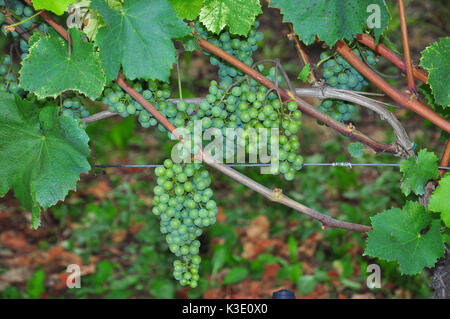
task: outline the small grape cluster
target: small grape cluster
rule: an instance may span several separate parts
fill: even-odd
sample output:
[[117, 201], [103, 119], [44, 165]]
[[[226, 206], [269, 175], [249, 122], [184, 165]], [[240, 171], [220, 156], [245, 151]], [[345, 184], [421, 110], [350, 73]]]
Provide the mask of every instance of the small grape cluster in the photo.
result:
[[212, 198], [213, 192], [210, 187], [211, 179], [207, 170], [202, 168], [199, 163], [189, 163], [182, 165], [173, 163], [171, 159], [165, 159], [164, 166], [156, 167], [157, 184], [154, 188], [153, 208], [151, 212], [160, 217], [160, 232], [166, 235], [166, 241], [171, 252], [179, 258], [174, 262], [174, 277], [183, 285], [189, 285], [193, 288], [197, 287], [199, 278], [198, 271], [201, 259], [199, 255], [200, 242], [195, 239], [202, 234], [202, 228], [215, 224], [218, 210], [216, 203]]
[[17, 79], [12, 71], [12, 67], [11, 63], [12, 63], [10, 55], [4, 55], [0, 62], [0, 92], [6, 92], [13, 93], [23, 96], [24, 92], [19, 86]]
[[[369, 84], [362, 75], [349, 63], [340, 55], [333, 56], [330, 52], [323, 52], [320, 56], [320, 60], [326, 60], [323, 65], [323, 76], [329, 86], [339, 89], [347, 90], [360, 91]], [[352, 104], [337, 100], [331, 99], [325, 99], [319, 107], [322, 112], [326, 113], [335, 119], [342, 122], [351, 120], [350, 119], [355, 110], [355, 106]], [[360, 59], [362, 53], [364, 56], [366, 61], [371, 65], [375, 65], [378, 61], [372, 51], [368, 50], [359, 52], [359, 50], [355, 49], [353, 51]]]
[[[131, 115], [136, 115], [140, 124], [145, 128], [159, 124], [156, 119], [135, 100], [127, 93], [125, 93], [117, 83], [115, 83], [105, 89], [103, 93], [102, 102], [103, 103], [109, 106], [109, 111], [117, 113], [123, 117], [127, 117]], [[128, 84], [141, 94], [147, 101], [156, 106], [160, 103], [165, 102], [166, 99], [170, 97], [170, 90], [168, 84], [162, 84], [157, 81], [152, 80], [150, 81], [141, 81], [137, 80]], [[168, 113], [175, 115], [176, 117], [176, 109]], [[161, 108], [165, 108], [166, 104], [162, 104]], [[170, 106], [174, 106], [172, 102]]]
[[[236, 36], [231, 34], [227, 31], [224, 31], [218, 36], [209, 32], [199, 23], [196, 24], [196, 28], [201, 36], [205, 38], [216, 46], [250, 66], [253, 64], [252, 54], [258, 49], [258, 43], [264, 39], [264, 33], [255, 31], [259, 27], [259, 23], [257, 20], [254, 27], [250, 32], [248, 37]], [[239, 70], [233, 66], [217, 57], [211, 55], [210, 64], [219, 66], [218, 74], [224, 89], [230, 86], [235, 78], [243, 75], [242, 71]], [[210, 55], [208, 52], [205, 52], [206, 55]]]
[[[77, 97], [72, 97], [74, 98], [68, 98], [64, 99], [63, 104], [63, 113], [64, 115], [80, 119], [88, 117], [90, 113], [83, 104], [81, 100]], [[82, 124], [82, 127], [84, 128], [87, 126], [84, 124]]]

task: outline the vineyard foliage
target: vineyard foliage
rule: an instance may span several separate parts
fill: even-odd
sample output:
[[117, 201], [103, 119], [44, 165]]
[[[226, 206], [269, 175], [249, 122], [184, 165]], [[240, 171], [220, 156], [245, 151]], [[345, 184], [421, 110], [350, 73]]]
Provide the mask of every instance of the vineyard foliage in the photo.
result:
[[[225, 133], [225, 128], [278, 128], [282, 131], [278, 141], [268, 136], [269, 145], [280, 144], [279, 168], [276, 172], [289, 181], [301, 176], [303, 157], [299, 154], [300, 142], [296, 134], [301, 128], [302, 113], [294, 100], [282, 101], [276, 89], [271, 89], [246, 76], [244, 72], [210, 52], [204, 51], [212, 65], [218, 66], [218, 80], [211, 79], [207, 97], [200, 104], [169, 100], [171, 93], [167, 84], [178, 58], [177, 47], [201, 51], [198, 40], [206, 40], [248, 66], [254, 66], [253, 55], [265, 37], [258, 29], [257, 17], [263, 12], [260, 0], [96, 0], [86, 1], [64, 0], [33, 0], [34, 10], [46, 10], [65, 23], [69, 6], [83, 4], [81, 26], [71, 28], [68, 33], [68, 42], [41, 17], [24, 2], [16, 0], [0, 0], [2, 25], [11, 24], [6, 17], [24, 21], [15, 28], [3, 28], [4, 33], [20, 43], [22, 58], [17, 76], [10, 68], [14, 61], [7, 54], [1, 59], [0, 72], [2, 79], [0, 98], [2, 111], [0, 119], [0, 195], [4, 196], [10, 189], [32, 216], [32, 228], [38, 228], [40, 213], [64, 199], [70, 190], [75, 190], [81, 173], [90, 172], [90, 150], [83, 120], [88, 114], [87, 99], [108, 105], [110, 111], [125, 117], [136, 116], [143, 127], [156, 126], [165, 133], [169, 125], [161, 121], [141, 100], [148, 102], [173, 126], [193, 131], [195, 120], [201, 121], [201, 131], [214, 128]], [[444, 253], [444, 244], [450, 221], [450, 174], [446, 174], [439, 180], [439, 157], [423, 148], [417, 155], [402, 160], [400, 170], [403, 176], [399, 186], [408, 200], [405, 206], [390, 208], [382, 212], [373, 212], [365, 255], [390, 261], [396, 260], [403, 274], [417, 274], [425, 267], [432, 267]], [[307, 46], [321, 40], [327, 47], [320, 57], [323, 64], [323, 85], [343, 90], [362, 91], [371, 82], [333, 49], [339, 40], [347, 43], [358, 57], [373, 67], [379, 58], [369, 49], [359, 49], [354, 40], [359, 33], [371, 34], [376, 41], [384, 42], [383, 34], [388, 28], [390, 16], [384, 0], [271, 0], [269, 6], [280, 10], [284, 22], [291, 23], [296, 36]], [[174, 276], [183, 285], [197, 286], [200, 261], [198, 237], [202, 234], [202, 229], [216, 223], [217, 208], [208, 172], [198, 164], [177, 164], [168, 159], [156, 170], [157, 182], [154, 189], [153, 213], [161, 218], [161, 229], [172, 253], [178, 257], [174, 265]], [[450, 38], [443, 38], [424, 49], [420, 63], [430, 76], [424, 89], [438, 106], [433, 109], [447, 118], [450, 102], [449, 56]], [[336, 121], [350, 124], [355, 110], [354, 104], [326, 98], [317, 109]], [[284, 88], [291, 83], [275, 68], [256, 67], [269, 79]], [[436, 181], [437, 188], [431, 196], [428, 207], [418, 203], [426, 195], [426, 185], [431, 180]], [[353, 157], [362, 157], [364, 144], [354, 143], [348, 149]], [[185, 159], [199, 154], [200, 148], [194, 145], [184, 145]], [[317, 66], [308, 63], [298, 77], [305, 81]], [[124, 78], [128, 86], [143, 98], [138, 102], [120, 83], [120, 77]], [[32, 34], [28, 42], [20, 37], [18, 27]], [[247, 276], [242, 270], [236, 269], [236, 276]]]

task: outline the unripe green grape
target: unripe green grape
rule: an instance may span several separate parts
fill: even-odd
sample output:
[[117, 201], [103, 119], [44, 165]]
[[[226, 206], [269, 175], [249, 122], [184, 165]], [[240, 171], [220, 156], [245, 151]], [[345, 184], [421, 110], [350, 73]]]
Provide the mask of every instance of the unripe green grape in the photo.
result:
[[211, 94], [209, 94], [206, 96], [206, 100], [207, 102], [212, 104], [213, 103], [216, 101], [216, 96]]
[[240, 87], [237, 86], [233, 87], [233, 88], [231, 92], [233, 95], [234, 96], [238, 97], [239, 96], [242, 94], [242, 89]]
[[334, 76], [332, 76], [327, 79], [327, 83], [332, 87], [335, 87], [338, 83], [338, 79], [337, 77], [333, 75]]
[[327, 79], [331, 78], [334, 74], [335, 73], [331, 70], [333, 69], [324, 69], [323, 73], [323, 77]]
[[186, 102], [187, 101], [181, 100], [177, 103], [177, 107], [178, 111], [183, 112], [185, 112], [186, 111], [188, 107], [188, 103]]
[[[173, 163], [172, 160], [168, 159], [166, 159], [163, 164], [164, 164], [164, 167], [168, 169], [172, 168], [173, 167]], [[165, 172], [167, 173], [166, 174], [171, 171], [169, 170]]]
[[287, 107], [289, 111], [293, 112], [293, 111], [297, 110], [298, 106], [296, 102], [294, 101], [290, 101], [289, 103], [288, 101]]
[[367, 62], [371, 65], [377, 64], [375, 63], [377, 62], [375, 57], [372, 55], [368, 55], [367, 58]]
[[348, 110], [347, 104], [343, 103], [340, 103], [338, 106], [338, 111], [341, 113], [346, 113]]
[[136, 108], [133, 104], [129, 104], [126, 108], [127, 113], [131, 114], [135, 114], [136, 112]]
[[238, 50], [241, 46], [241, 42], [240, 40], [235, 38], [235, 40], [234, 38], [231, 42], [231, 47], [236, 50]]
[[338, 79], [339, 83], [344, 84], [348, 82], [348, 78], [347, 74], [343, 73], [341, 73], [338, 77]]
[[302, 113], [301, 111], [297, 109], [297, 110], [294, 111], [293, 114], [294, 119], [298, 119], [297, 120], [301, 118], [302, 117]]

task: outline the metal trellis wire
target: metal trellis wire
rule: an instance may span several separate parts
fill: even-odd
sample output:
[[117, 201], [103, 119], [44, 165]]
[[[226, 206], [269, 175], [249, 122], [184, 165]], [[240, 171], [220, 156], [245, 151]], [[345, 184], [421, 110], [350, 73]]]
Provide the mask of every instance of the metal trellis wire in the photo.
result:
[[[400, 164], [382, 163], [361, 163], [339, 162], [334, 162], [332, 163], [305, 163], [304, 166], [314, 166], [321, 167], [319, 166], [330, 167], [345, 167], [349, 168], [360, 167], [400, 167]], [[163, 167], [163, 164], [141, 164], [143, 165], [135, 164], [109, 164], [107, 165], [94, 165], [95, 168], [150, 168]], [[231, 167], [270, 167], [272, 164], [225, 164], [226, 166]], [[450, 170], [450, 167], [446, 167], [440, 166], [439, 169], [442, 170]]]

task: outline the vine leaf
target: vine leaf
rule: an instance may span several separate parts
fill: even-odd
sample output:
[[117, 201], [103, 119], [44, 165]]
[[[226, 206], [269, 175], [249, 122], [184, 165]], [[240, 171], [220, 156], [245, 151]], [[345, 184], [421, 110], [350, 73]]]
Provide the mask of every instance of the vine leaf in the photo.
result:
[[402, 161], [400, 167], [400, 171], [404, 174], [401, 187], [404, 194], [407, 196], [411, 193], [411, 191], [418, 195], [424, 195], [424, 190], [425, 184], [431, 179], [435, 179], [439, 176], [438, 167], [438, 157], [433, 153], [423, 149], [418, 154], [417, 159], [411, 157], [407, 160]]
[[428, 209], [432, 211], [441, 213], [441, 218], [444, 222], [447, 227], [450, 227], [450, 174], [446, 174], [439, 182], [439, 187], [435, 190], [430, 198]]
[[359, 157], [363, 156], [364, 146], [364, 145], [358, 142], [353, 142], [355, 143], [350, 143], [348, 146], [348, 150], [351, 156], [355, 158], [359, 158]]
[[83, 33], [74, 28], [70, 32], [73, 47], [70, 57], [67, 43], [58, 35], [54, 32], [47, 36], [40, 36], [37, 41], [33, 40], [33, 44], [30, 48], [29, 54], [22, 62], [22, 67], [20, 71], [20, 84], [23, 89], [34, 92], [40, 98], [51, 97], [55, 97], [67, 90], [74, 90], [84, 94], [91, 99], [95, 99], [101, 95], [105, 82], [105, 78], [99, 56], [94, 50], [93, 44], [83, 41]]
[[167, 0], [126, 0], [121, 10], [114, 10], [103, 0], [92, 0], [91, 8], [98, 11], [108, 26], [99, 28], [97, 33], [96, 42], [100, 49], [100, 54], [108, 81], [116, 78], [122, 65], [125, 76], [132, 81], [137, 78], [154, 79], [168, 81], [171, 67], [176, 61], [176, 53], [172, 38], [182, 38], [191, 33], [190, 28], [177, 16], [173, 8]]
[[76, 0], [32, 0], [33, 5], [36, 11], [37, 10], [41, 10], [41, 9], [50, 11], [58, 15], [61, 15], [67, 12], [68, 6], [76, 2]]
[[430, 85], [434, 95], [436, 103], [437, 103], [445, 107], [450, 107], [450, 58], [449, 60], [450, 52], [450, 37], [442, 38], [437, 42], [434, 42], [422, 52], [421, 66], [427, 70], [429, 74], [428, 84]]
[[169, 0], [169, 1], [172, 5], [178, 16], [184, 19], [193, 20], [195, 20], [198, 16], [203, 5], [203, 0], [192, 0], [188, 1], [184, 0]]
[[404, 209], [394, 208], [383, 212], [371, 218], [373, 230], [368, 233], [367, 246], [365, 250], [364, 255], [375, 257], [390, 261], [394, 260], [398, 262], [402, 273], [410, 275], [417, 274], [425, 267], [431, 267], [436, 263], [437, 259], [443, 256], [444, 252], [444, 246], [442, 237], [440, 233], [441, 222], [437, 219], [433, 219], [431, 215], [425, 211], [425, 208], [417, 202], [407, 202], [403, 208]]
[[[292, 23], [295, 31], [302, 41], [308, 45], [314, 43], [316, 34], [321, 41], [325, 41], [331, 48], [338, 40], [342, 39], [353, 40], [357, 34], [363, 32], [370, 20], [374, 19], [374, 33], [377, 41], [388, 24], [390, 16], [384, 0], [361, 0], [357, 1], [351, 0], [271, 0], [269, 6], [273, 8], [279, 8], [284, 17], [282, 21]], [[373, 13], [371, 8], [375, 8]]]
[[262, 13], [261, 6], [259, 0], [205, 0], [204, 5], [200, 13], [200, 20], [206, 27], [210, 31], [217, 34], [221, 32], [228, 25], [230, 33], [244, 36], [248, 34], [255, 21], [256, 17], [257, 16]]
[[432, 107], [434, 111], [446, 119], [450, 119], [450, 107], [445, 107], [436, 103], [435, 98], [433, 94], [430, 86], [426, 84], [422, 84], [419, 88], [419, 90], [424, 96], [427, 100], [428, 105]]
[[46, 106], [41, 108], [30, 102], [13, 95], [5, 93], [0, 93], [0, 99], [2, 103], [2, 115], [0, 119], [0, 170], [0, 196], [4, 196], [11, 188], [24, 207], [32, 212], [32, 227], [37, 228], [40, 224], [39, 220], [41, 208], [46, 209], [66, 197], [69, 190], [74, 189], [81, 173], [86, 173], [91, 169], [87, 158], [90, 154], [88, 143], [89, 139], [84, 130], [80, 128], [78, 119], [58, 114], [60, 109], [56, 106]]

